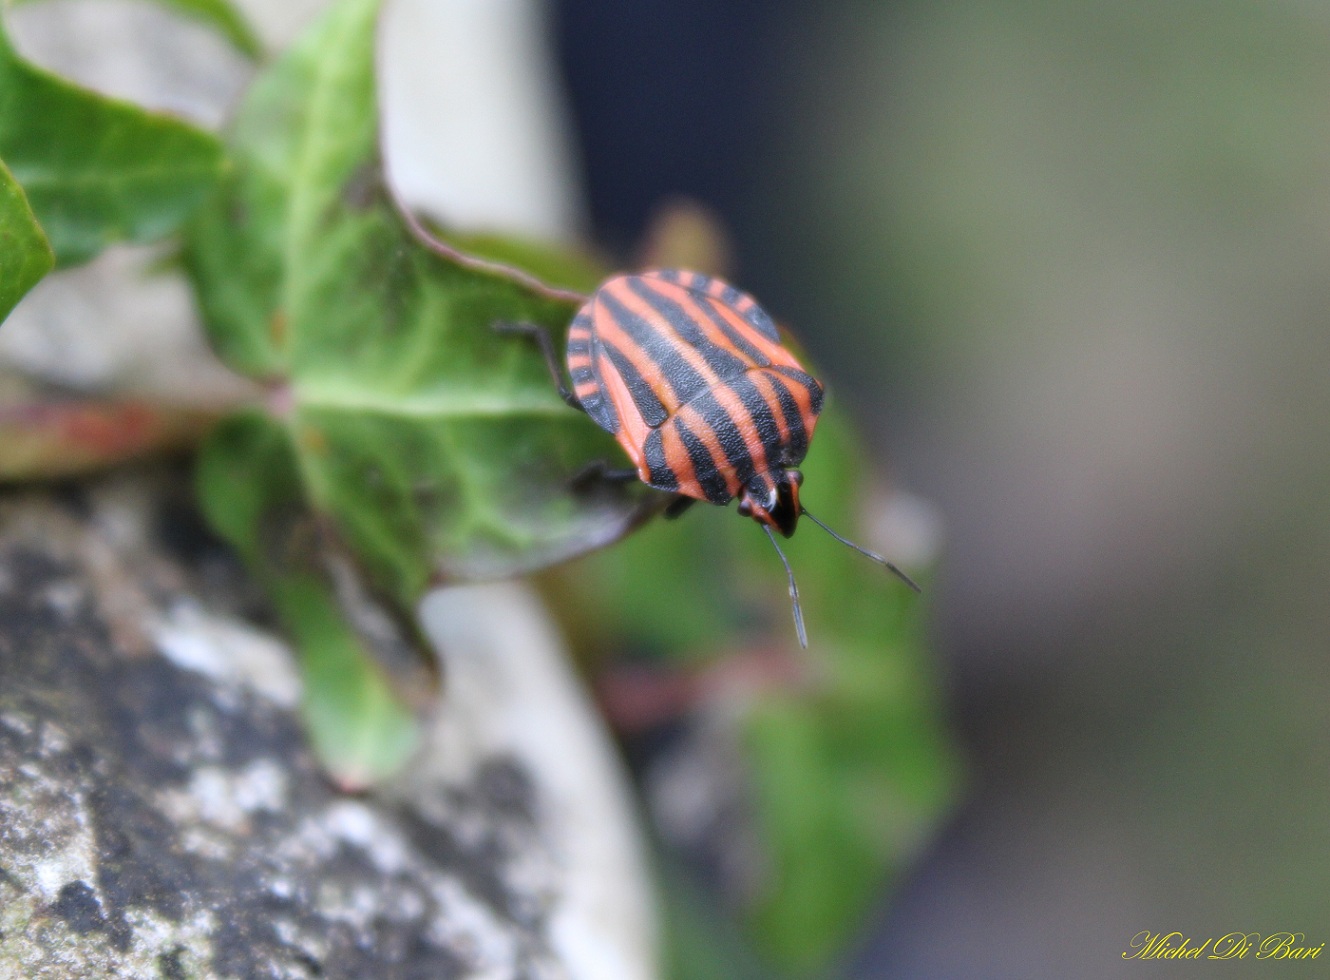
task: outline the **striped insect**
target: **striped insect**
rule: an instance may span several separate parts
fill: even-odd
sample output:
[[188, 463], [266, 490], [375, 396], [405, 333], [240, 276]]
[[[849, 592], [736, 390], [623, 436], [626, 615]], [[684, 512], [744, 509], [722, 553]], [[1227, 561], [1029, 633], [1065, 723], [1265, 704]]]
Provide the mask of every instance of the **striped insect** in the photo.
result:
[[633, 478], [678, 496], [667, 512], [672, 517], [699, 499], [723, 506], [737, 497], [739, 513], [757, 521], [773, 544], [787, 572], [797, 634], [802, 646], [807, 644], [795, 577], [772, 531], [791, 537], [801, 516], [807, 516], [836, 539], [886, 567], [917, 592], [919, 587], [892, 563], [842, 537], [808, 511], [799, 499], [803, 476], [797, 468], [806, 455], [822, 407], [824, 390], [781, 342], [774, 322], [752, 297], [717, 278], [680, 270], [662, 270], [614, 277], [602, 284], [581, 308], [569, 328], [566, 361], [573, 387], [565, 385], [548, 333], [531, 324], [499, 324], [503, 331], [527, 334], [539, 342], [560, 396], [614, 436], [634, 465], [631, 470], [601, 472], [607, 478]]

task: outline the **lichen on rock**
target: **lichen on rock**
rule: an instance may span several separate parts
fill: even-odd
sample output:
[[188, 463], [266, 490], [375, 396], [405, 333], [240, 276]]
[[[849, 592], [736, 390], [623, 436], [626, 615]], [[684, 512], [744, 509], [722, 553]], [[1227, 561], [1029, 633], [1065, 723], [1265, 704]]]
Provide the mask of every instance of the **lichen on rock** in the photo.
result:
[[[199, 527], [181, 529], [178, 472], [126, 475], [63, 490], [14, 492], [0, 500], [0, 863], [0, 978], [139, 977], [587, 977], [555, 933], [566, 930], [577, 871], [565, 859], [578, 823], [551, 805], [553, 780], [530, 758], [487, 737], [460, 747], [445, 776], [427, 764], [383, 792], [350, 798], [335, 791], [307, 751], [295, 707], [298, 683], [278, 639], [232, 614], [256, 603], [242, 572]], [[603, 945], [637, 950], [633, 976], [649, 976], [650, 945], [607, 934]], [[646, 917], [645, 884], [638, 879], [627, 887]]]

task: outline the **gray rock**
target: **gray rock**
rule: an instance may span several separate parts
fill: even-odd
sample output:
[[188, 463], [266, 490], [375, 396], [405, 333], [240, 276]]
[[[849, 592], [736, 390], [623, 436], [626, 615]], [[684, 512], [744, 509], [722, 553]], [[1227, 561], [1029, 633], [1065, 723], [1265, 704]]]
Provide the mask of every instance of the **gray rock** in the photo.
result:
[[459, 653], [448, 661], [454, 680], [427, 753], [394, 787], [354, 798], [337, 794], [308, 754], [296, 713], [300, 684], [283, 643], [238, 614], [262, 615], [262, 602], [225, 550], [196, 525], [182, 473], [155, 471], [56, 490], [14, 492], [0, 500], [0, 978], [197, 977], [645, 978], [653, 975], [650, 901], [631, 817], [614, 764], [531, 596], [511, 586], [435, 600], [430, 629]]

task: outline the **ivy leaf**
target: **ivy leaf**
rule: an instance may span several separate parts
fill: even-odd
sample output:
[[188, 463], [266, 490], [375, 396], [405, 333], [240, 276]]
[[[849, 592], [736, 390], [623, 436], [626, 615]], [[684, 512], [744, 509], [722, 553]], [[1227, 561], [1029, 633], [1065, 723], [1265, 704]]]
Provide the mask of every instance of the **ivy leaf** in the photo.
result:
[[0, 155], [23, 190], [61, 266], [85, 261], [113, 241], [147, 242], [176, 230], [215, 184], [224, 167], [221, 145], [213, 136], [177, 120], [87, 91], [20, 59], [0, 23]]
[[[257, 59], [262, 53], [262, 46], [249, 24], [236, 8], [225, 0], [155, 0], [160, 4], [192, 19], [200, 21], [213, 27], [239, 51], [251, 59]], [[32, 2], [32, 0], [15, 0], [16, 3]]]
[[361, 789], [397, 770], [417, 744], [416, 720], [381, 664], [370, 655], [376, 645], [388, 644], [419, 641], [409, 630], [357, 630], [355, 623], [376, 612], [363, 595], [348, 595], [340, 556], [304, 505], [298, 464], [285, 430], [264, 414], [248, 412], [235, 415], [216, 428], [200, 456], [196, 478], [202, 507], [209, 522], [237, 548], [265, 588], [294, 637], [301, 656], [305, 684], [304, 713], [315, 752], [340, 785], [348, 789]]
[[653, 863], [657, 869], [657, 886], [663, 929], [662, 945], [663, 974], [671, 980], [776, 980], [767, 965], [757, 958], [732, 921], [727, 918], [717, 896], [710, 894], [689, 879], [666, 854], [657, 854]]
[[[753, 689], [742, 735], [754, 813], [768, 873], [744, 910], [745, 937], [775, 968], [801, 975], [821, 970], [852, 938], [881, 890], [896, 881], [954, 799], [959, 777], [956, 755], [947, 735], [924, 635], [925, 602], [884, 570], [805, 522], [791, 540], [782, 544], [797, 577], [809, 638], [808, 651], [787, 650], [811, 674], [801, 686], [764, 685]], [[675, 522], [659, 522], [615, 547], [554, 571], [545, 578], [554, 602], [584, 647], [654, 651], [678, 661], [795, 642], [784, 570], [760, 529], [730, 509], [697, 506]], [[803, 471], [802, 499], [820, 518], [853, 538], [858, 489], [862, 484], [862, 446], [834, 408], [823, 415]]]
[[[210, 520], [241, 550], [268, 588], [302, 651], [312, 741], [328, 766], [345, 781], [372, 781], [400, 764], [413, 741], [404, 685], [393, 684], [383, 670], [383, 623], [396, 624], [395, 649], [416, 643], [413, 616], [427, 588], [441, 581], [501, 576], [544, 565], [616, 539], [655, 506], [635, 491], [574, 492], [571, 478], [589, 461], [616, 457], [612, 439], [557, 397], [537, 348], [522, 337], [500, 336], [492, 327], [499, 320], [541, 323], [561, 338], [574, 312], [573, 305], [502, 275], [443, 258], [414, 239], [382, 184], [374, 74], [375, 0], [342, 0], [253, 85], [228, 136], [234, 167], [188, 229], [185, 258], [214, 348], [233, 368], [267, 384], [269, 416], [246, 415], [219, 427], [204, 449], [198, 487]], [[300, 547], [272, 548], [279, 541], [303, 541]]]
[[569, 489], [573, 475], [590, 460], [620, 458], [613, 440], [557, 397], [535, 345], [492, 330], [497, 320], [539, 322], [561, 338], [575, 310], [569, 301], [546, 297], [504, 277], [453, 263], [417, 243], [398, 216], [381, 182], [373, 67], [375, 0], [344, 0], [253, 87], [230, 136], [236, 170], [191, 228], [187, 256], [214, 345], [234, 369], [267, 380], [277, 393], [307, 503], [335, 526], [381, 590], [411, 610], [431, 582], [503, 576], [539, 567], [614, 540], [641, 516], [632, 494], [575, 494]]
[[[816, 974], [859, 933], [867, 913], [885, 889], [897, 886], [957, 797], [962, 770], [944, 718], [942, 694], [927, 640], [926, 621], [932, 569], [912, 569], [926, 592], [918, 596], [886, 571], [807, 523], [787, 545], [787, 554], [798, 578], [817, 676], [809, 692], [767, 690], [759, 697], [746, 721], [745, 741], [761, 835], [771, 864], [766, 887], [758, 892], [747, 916], [748, 931], [764, 954], [800, 974]], [[865, 479], [865, 446], [834, 408], [821, 422], [807, 461], [801, 500], [830, 525], [859, 540], [855, 525]], [[774, 597], [786, 607], [777, 625], [788, 630], [788, 604], [777, 583], [783, 578], [760, 535], [742, 534], [738, 541], [745, 567], [765, 569]]]
[[54, 255], [44, 233], [38, 224], [23, 191], [3, 161], [0, 159], [0, 323], [4, 320], [18, 302], [54, 265]]

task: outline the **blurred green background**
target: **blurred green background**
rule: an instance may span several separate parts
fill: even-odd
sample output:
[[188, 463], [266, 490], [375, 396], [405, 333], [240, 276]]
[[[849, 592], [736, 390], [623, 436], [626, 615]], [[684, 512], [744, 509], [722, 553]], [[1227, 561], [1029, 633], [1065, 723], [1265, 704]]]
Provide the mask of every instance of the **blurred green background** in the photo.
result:
[[686, 191], [723, 212], [735, 236], [739, 280], [800, 334], [895, 482], [941, 506], [948, 536], [932, 625], [972, 769], [968, 801], [844, 969], [851, 977], [1099, 977], [1137, 970], [1119, 957], [1137, 931], [1179, 929], [1199, 940], [1231, 931], [1304, 931], [1313, 945], [1330, 939], [1330, 712], [1330, 478], [1325, 445], [1330, 397], [1330, 5], [1311, 2], [1133, 2], [777, 3], [758, 14], [741, 4], [648, 4], [632, 18], [588, 0], [566, 0], [560, 14], [570, 87], [583, 134], [590, 197], [603, 238], [629, 240], [652, 199]]

